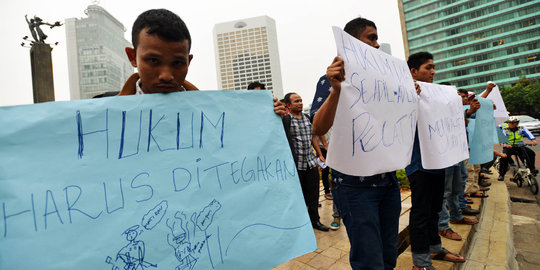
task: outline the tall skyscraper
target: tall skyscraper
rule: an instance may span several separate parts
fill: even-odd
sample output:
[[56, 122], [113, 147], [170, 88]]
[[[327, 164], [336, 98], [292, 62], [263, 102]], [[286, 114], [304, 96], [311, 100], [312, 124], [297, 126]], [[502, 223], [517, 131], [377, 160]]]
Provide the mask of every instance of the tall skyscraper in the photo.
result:
[[267, 16], [262, 16], [217, 24], [214, 26], [214, 40], [218, 83], [219, 89], [227, 89], [234, 90], [247, 89], [248, 84], [255, 81], [258, 81], [265, 84], [267, 89], [273, 92], [274, 96], [282, 99], [283, 93], [280, 64], [275, 23], [273, 19]]
[[433, 53], [436, 66], [435, 82], [448, 81], [460, 88], [479, 91], [485, 89], [487, 81], [493, 81], [500, 85], [508, 86], [516, 82], [520, 76], [524, 75], [528, 78], [540, 79], [540, 0], [517, 0], [499, 1], [477, 0], [448, 0], [444, 1], [430, 0], [398, 0], [406, 56], [421, 51], [427, 51]]
[[125, 81], [134, 71], [125, 53], [125, 48], [132, 45], [123, 37], [126, 30], [122, 23], [117, 20], [103, 8], [97, 5], [89, 5], [85, 11], [87, 18], [69, 18], [65, 20], [69, 76], [70, 94], [71, 100], [90, 98], [101, 93], [111, 91], [119, 91]]

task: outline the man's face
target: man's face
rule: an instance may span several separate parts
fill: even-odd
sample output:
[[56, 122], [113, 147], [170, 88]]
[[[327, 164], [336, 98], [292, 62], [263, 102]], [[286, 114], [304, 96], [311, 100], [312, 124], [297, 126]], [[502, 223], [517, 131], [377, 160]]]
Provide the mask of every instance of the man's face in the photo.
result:
[[356, 38], [365, 43], [377, 49], [381, 46], [378, 43], [378, 38], [377, 29], [371, 26], [367, 26]]
[[519, 123], [520, 122], [509, 122], [508, 125], [509, 128], [512, 129], [516, 129]]
[[290, 104], [288, 104], [289, 110], [294, 113], [301, 113], [303, 108], [302, 98], [297, 94], [292, 94], [290, 97]]
[[411, 71], [412, 76], [414, 80], [431, 83], [433, 82], [433, 78], [435, 74], [435, 67], [434, 63], [432, 59], [429, 59], [429, 60], [420, 66], [419, 69], [412, 68]]
[[458, 92], [458, 95], [460, 95], [462, 99], [462, 104], [464, 105], [468, 105], [469, 103], [468, 94]]
[[148, 27], [141, 30], [139, 34], [138, 45], [136, 51], [130, 48], [125, 49], [133, 67], [137, 67], [141, 82], [141, 87], [144, 93], [165, 93], [179, 91], [185, 80], [190, 62], [193, 56], [189, 54], [189, 44], [188, 40], [178, 41], [167, 41], [162, 39], [156, 34], [147, 34]]

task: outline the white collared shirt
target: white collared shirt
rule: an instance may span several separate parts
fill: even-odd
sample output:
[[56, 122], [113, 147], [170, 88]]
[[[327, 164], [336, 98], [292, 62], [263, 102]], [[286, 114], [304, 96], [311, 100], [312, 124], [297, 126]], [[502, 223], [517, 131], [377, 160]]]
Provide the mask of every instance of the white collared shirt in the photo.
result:
[[[140, 95], [145, 94], [141, 88], [141, 79], [139, 78], [136, 83], [136, 87], [135, 91], [136, 89], [135, 95]], [[182, 84], [179, 91], [182, 92], [187, 90], [183, 87], [183, 86]]]

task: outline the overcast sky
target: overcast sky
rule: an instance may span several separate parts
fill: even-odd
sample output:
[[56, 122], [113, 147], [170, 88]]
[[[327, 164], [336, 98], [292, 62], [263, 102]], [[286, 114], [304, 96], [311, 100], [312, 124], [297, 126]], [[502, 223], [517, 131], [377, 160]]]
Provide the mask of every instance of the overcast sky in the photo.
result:
[[[267, 15], [274, 19], [276, 23], [284, 93], [297, 92], [303, 97], [305, 106], [311, 103], [318, 78], [325, 73], [326, 69], [336, 54], [336, 48], [332, 33], [331, 26], [343, 27], [350, 19], [360, 16], [373, 20], [377, 25], [380, 43], [391, 43], [392, 53], [397, 58], [404, 59], [403, 45], [397, 5], [397, 0], [380, 0], [376, 1], [354, 0], [321, 1], [317, 0], [220, 0], [201, 1], [165, 0], [143, 1], [139, 0], [125, 1], [102, 0], [98, 3], [123, 24], [126, 29], [125, 38], [130, 41], [131, 26], [138, 15], [145, 10], [155, 8], [166, 8], [176, 13], [186, 22], [192, 37], [192, 53], [194, 57], [189, 69], [187, 79], [203, 90], [217, 90], [215, 59], [213, 40], [213, 27], [217, 23], [258, 16]], [[24, 17], [26, 13], [30, 17], [37, 15], [47, 22], [63, 21], [67, 18], [77, 18], [86, 17], [84, 10], [93, 1], [85, 0], [16, 0], [8, 0], [3, 3], [0, 11], [2, 40], [0, 47], [3, 56], [0, 71], [0, 78], [3, 84], [0, 90], [0, 106], [10, 105], [29, 104], [33, 103], [29, 49], [21, 47], [22, 37], [31, 35]], [[53, 28], [41, 27], [48, 36], [47, 43], [59, 42], [52, 52], [56, 101], [69, 100], [69, 88], [65, 34], [65, 27]]]

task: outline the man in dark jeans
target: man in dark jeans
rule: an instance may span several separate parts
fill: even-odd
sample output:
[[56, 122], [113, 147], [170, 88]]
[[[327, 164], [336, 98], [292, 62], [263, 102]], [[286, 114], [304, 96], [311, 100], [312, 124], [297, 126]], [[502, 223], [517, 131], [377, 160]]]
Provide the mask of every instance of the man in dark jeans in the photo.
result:
[[[412, 203], [409, 220], [409, 225], [412, 255], [413, 259], [414, 269], [433, 269], [432, 264], [432, 259], [444, 260], [454, 262], [464, 262], [466, 258], [442, 248], [438, 228], [439, 213], [442, 207], [445, 179], [444, 169], [434, 170], [424, 169], [422, 165], [418, 134], [417, 130], [415, 137], [412, 154], [411, 163], [405, 169], [410, 182]], [[407, 62], [414, 80], [432, 83], [435, 72], [435, 67], [432, 54], [425, 52], [421, 52], [410, 55]]]
[[[336, 186], [332, 191], [333, 199], [345, 226], [351, 247], [349, 257], [350, 264], [353, 269], [394, 269], [396, 265], [397, 255], [399, 215], [401, 208], [400, 192], [395, 172], [391, 171], [367, 177], [347, 175], [332, 168], [332, 181]], [[318, 87], [313, 104], [321, 107], [314, 115], [314, 132], [319, 135], [325, 134], [333, 125], [335, 115], [341, 91], [341, 82], [345, 80], [345, 65], [343, 59], [335, 57], [332, 63], [327, 69], [326, 77], [321, 77], [319, 84], [324, 84], [327, 80], [331, 86], [327, 91]], [[379, 49], [376, 25], [371, 21], [364, 18], [356, 18], [346, 24], [344, 31], [370, 46]]]
[[320, 219], [318, 211], [319, 189], [319, 174], [318, 172], [316, 158], [313, 152], [312, 147], [314, 148], [319, 158], [325, 162], [316, 139], [312, 132], [312, 126], [308, 116], [302, 113], [303, 106], [302, 99], [297, 93], [287, 93], [284, 98], [285, 105], [289, 109], [290, 113], [284, 116], [283, 121], [285, 130], [296, 164], [301, 186], [308, 212], [313, 228], [323, 231], [329, 231], [330, 228], [320, 223]]

